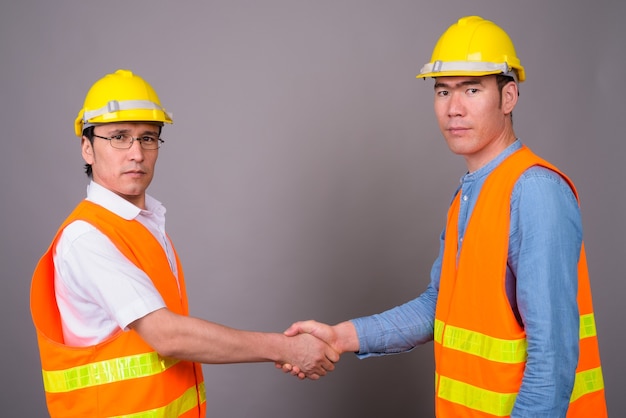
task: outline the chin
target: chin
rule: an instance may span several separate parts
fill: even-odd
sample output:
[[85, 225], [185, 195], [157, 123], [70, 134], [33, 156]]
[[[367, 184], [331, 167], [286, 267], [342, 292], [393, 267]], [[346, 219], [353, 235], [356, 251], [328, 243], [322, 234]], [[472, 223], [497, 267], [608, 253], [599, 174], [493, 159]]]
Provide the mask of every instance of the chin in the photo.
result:
[[448, 142], [448, 147], [452, 153], [453, 153], [457, 155], [464, 155], [468, 153], [467, 145], [466, 147], [465, 144], [461, 144]]

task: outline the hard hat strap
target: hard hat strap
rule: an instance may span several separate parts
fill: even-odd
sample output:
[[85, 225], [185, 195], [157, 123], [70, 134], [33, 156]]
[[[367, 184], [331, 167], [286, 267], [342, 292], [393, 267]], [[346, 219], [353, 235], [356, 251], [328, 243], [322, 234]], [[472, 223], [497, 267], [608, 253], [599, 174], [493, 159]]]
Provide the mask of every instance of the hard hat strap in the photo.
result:
[[122, 110], [151, 109], [156, 110], [160, 110], [167, 114], [167, 112], [158, 104], [148, 100], [129, 100], [123, 101], [111, 100], [104, 106], [98, 109], [89, 111], [85, 110], [83, 117], [83, 122], [86, 123], [93, 118], [104, 115], [104, 114], [116, 112]]
[[477, 72], [486, 72], [494, 74], [498, 73], [515, 78], [516, 83], [518, 78], [514, 70], [506, 62], [500, 63], [469, 61], [458, 61], [446, 62], [438, 60], [432, 63], [425, 64], [421, 69], [420, 74], [433, 73], [458, 72], [463, 72], [467, 71], [468, 73]]

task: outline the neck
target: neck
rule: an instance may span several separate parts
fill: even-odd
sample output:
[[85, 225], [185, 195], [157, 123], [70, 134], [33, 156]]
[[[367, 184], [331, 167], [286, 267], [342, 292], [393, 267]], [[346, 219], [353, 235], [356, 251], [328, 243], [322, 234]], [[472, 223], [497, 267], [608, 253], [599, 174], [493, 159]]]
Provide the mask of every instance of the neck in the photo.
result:
[[465, 159], [468, 170], [470, 173], [476, 171], [484, 166], [494, 159], [517, 139], [513, 131], [512, 130], [505, 135], [500, 136], [499, 138], [493, 141], [480, 151], [474, 154], [469, 155], [465, 155]]

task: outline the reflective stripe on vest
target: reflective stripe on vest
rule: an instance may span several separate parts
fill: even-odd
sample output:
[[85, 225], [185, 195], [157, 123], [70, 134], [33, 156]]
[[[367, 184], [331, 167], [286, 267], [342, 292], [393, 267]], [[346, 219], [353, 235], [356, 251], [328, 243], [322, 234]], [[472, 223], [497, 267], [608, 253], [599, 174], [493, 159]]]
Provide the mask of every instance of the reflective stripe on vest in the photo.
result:
[[[492, 337], [479, 333], [457, 327], [447, 326], [440, 320], [435, 320], [434, 331], [434, 341], [444, 347], [480, 357], [492, 361], [504, 363], [520, 363], [526, 361], [526, 339], [509, 341]], [[497, 416], [509, 416], [513, 408], [517, 393], [500, 393], [484, 389], [453, 379], [436, 375], [436, 392], [442, 399]], [[598, 367], [576, 373], [575, 380], [570, 403], [587, 394], [604, 389], [602, 369]], [[594, 313], [580, 316], [580, 339], [596, 337], [596, 329]]]
[[452, 326], [447, 326], [440, 320], [435, 320], [435, 330], [434, 335], [435, 341], [441, 344], [445, 347], [481, 357], [486, 359], [503, 363], [523, 363], [527, 357], [527, 339], [508, 340], [491, 337], [487, 335], [461, 328]]
[[580, 316], [580, 330], [579, 334], [581, 340], [585, 338], [591, 337], [595, 337], [597, 334], [596, 330], [595, 317], [593, 312], [588, 314]]
[[128, 415], [113, 417], [109, 418], [167, 418], [173, 416], [172, 414], [187, 412], [197, 407], [199, 402], [201, 403], [206, 402], [206, 398], [204, 382], [202, 382], [197, 389], [194, 387], [190, 388], [179, 398], [172, 402], [168, 405], [163, 407], [146, 411], [135, 413]]
[[[526, 339], [511, 340], [507, 340], [491, 337], [487, 335], [457, 327], [448, 325], [447, 328], [443, 321], [436, 319], [434, 327], [434, 340], [445, 347], [481, 357], [493, 361], [504, 363], [516, 363], [525, 362], [527, 355], [526, 349], [527, 345]], [[579, 334], [581, 340], [585, 338], [597, 336], [594, 313], [584, 315], [580, 315], [580, 327]]]
[[43, 378], [45, 391], [53, 393], [66, 392], [82, 389], [93, 386], [111, 383], [154, 375], [162, 372], [179, 362], [179, 360], [161, 357], [155, 352], [151, 352], [92, 363], [63, 370], [49, 371], [43, 370]]
[[514, 405], [517, 393], [500, 393], [480, 388], [460, 381], [445, 377], [438, 379], [437, 395], [441, 398], [457, 404], [465, 405], [469, 408], [491, 414], [491, 415], [504, 417], [510, 415]]
[[572, 403], [584, 395], [604, 389], [603, 377], [601, 367], [596, 368], [576, 373], [575, 381], [570, 401]]
[[[456, 380], [444, 377], [440, 379], [436, 376], [437, 385], [436, 389], [438, 397], [460, 405], [496, 416], [506, 417], [511, 414], [518, 393], [500, 393], [484, 389]], [[570, 401], [570, 403], [587, 394], [604, 389], [603, 378], [601, 368], [597, 368], [576, 373], [575, 382]]]

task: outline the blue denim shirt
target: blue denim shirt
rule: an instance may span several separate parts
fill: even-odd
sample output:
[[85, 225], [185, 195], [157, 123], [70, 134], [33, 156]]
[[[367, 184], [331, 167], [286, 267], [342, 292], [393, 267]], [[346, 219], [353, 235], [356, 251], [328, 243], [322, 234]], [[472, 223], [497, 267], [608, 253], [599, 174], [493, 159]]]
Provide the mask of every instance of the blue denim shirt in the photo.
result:
[[[556, 173], [542, 167], [533, 167], [525, 171], [515, 185], [511, 198], [511, 215], [506, 282], [506, 288], [511, 307], [527, 334], [528, 346], [528, 357], [522, 384], [511, 417], [516, 418], [565, 417], [574, 381], [578, 358], [579, 328], [579, 316], [577, 304], [577, 267], [582, 241], [582, 226], [579, 206], [569, 184]], [[382, 313], [352, 320], [358, 334], [360, 349], [357, 355], [361, 358], [405, 352], [433, 339], [434, 319], [439, 287], [445, 231], [441, 233], [439, 255], [432, 266], [430, 283], [425, 291], [415, 299]], [[523, 145], [517, 140], [492, 161], [475, 172], [463, 175], [459, 189], [462, 197], [458, 224], [460, 248], [467, 223], [485, 179], [505, 158]]]

